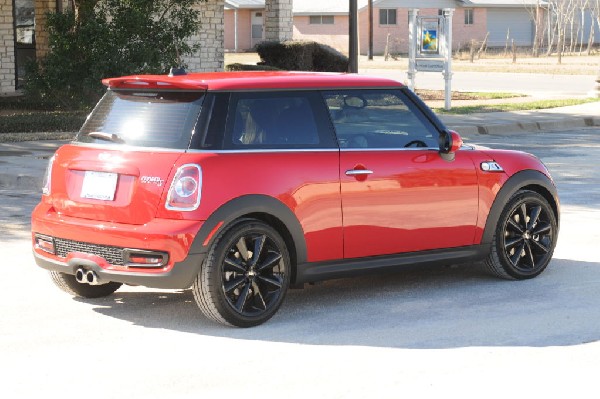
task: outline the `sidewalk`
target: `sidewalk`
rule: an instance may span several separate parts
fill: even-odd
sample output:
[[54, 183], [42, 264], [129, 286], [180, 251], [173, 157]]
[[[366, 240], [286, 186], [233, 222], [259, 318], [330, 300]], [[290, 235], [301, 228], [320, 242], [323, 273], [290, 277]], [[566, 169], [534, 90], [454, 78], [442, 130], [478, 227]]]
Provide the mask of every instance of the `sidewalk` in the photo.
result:
[[[529, 132], [546, 132], [596, 126], [600, 126], [600, 102], [574, 106], [534, 111], [504, 112], [463, 115], [441, 115], [440, 117], [447, 127], [457, 131], [468, 140], [480, 134], [501, 135], [521, 134]], [[41, 191], [42, 178], [49, 159], [57, 148], [68, 141], [54, 141], [50, 140], [10, 143], [0, 143], [0, 190], [18, 189], [24, 191]]]
[[600, 102], [584, 104], [550, 109], [509, 112], [499, 112], [463, 115], [440, 115], [440, 119], [451, 129], [455, 130], [462, 135], [485, 134], [519, 134], [529, 132], [543, 132], [555, 130], [575, 129], [585, 127], [600, 126]]

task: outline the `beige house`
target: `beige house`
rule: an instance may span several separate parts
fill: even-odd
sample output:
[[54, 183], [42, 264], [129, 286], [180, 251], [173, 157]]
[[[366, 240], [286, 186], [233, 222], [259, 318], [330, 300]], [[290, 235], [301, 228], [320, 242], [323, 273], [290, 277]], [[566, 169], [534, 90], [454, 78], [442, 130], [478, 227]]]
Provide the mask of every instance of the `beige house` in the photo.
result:
[[[494, 47], [505, 46], [507, 36], [519, 46], [532, 46], [534, 38], [534, 16], [538, 7], [537, 14], [542, 26], [547, 26], [547, 3], [542, 0], [373, 0], [373, 20], [374, 54], [382, 54], [387, 44], [391, 53], [406, 53], [408, 49], [408, 9], [417, 7], [422, 15], [437, 15], [443, 7], [455, 9], [453, 20], [453, 48], [467, 45], [471, 40], [482, 41], [489, 31], [488, 45]], [[347, 0], [293, 0], [293, 40], [312, 40], [329, 45], [343, 52], [348, 52], [348, 26], [349, 4]], [[225, 0], [225, 51], [249, 51], [261, 38], [261, 23], [260, 16], [264, 10], [264, 0]], [[368, 15], [367, 0], [358, 0], [360, 54], [366, 54], [368, 50]], [[588, 32], [593, 23], [592, 19], [587, 17], [583, 31]], [[596, 27], [596, 42], [600, 42], [600, 27]]]

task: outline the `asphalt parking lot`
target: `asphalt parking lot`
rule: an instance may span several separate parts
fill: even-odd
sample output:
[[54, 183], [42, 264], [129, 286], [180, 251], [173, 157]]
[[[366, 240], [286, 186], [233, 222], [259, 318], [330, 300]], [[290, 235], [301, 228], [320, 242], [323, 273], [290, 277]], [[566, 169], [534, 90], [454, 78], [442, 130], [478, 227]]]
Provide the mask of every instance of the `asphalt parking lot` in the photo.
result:
[[508, 136], [466, 135], [465, 141], [502, 148], [526, 149], [541, 157], [555, 176], [562, 202], [561, 231], [555, 257], [548, 270], [536, 279], [518, 282], [497, 280], [472, 264], [332, 281], [290, 292], [278, 314], [266, 324], [252, 329], [224, 328], [205, 320], [197, 310], [191, 292], [124, 287], [111, 297], [95, 300], [74, 300], [53, 286], [46, 272], [35, 267], [28, 238], [28, 214], [40, 195], [36, 190], [0, 190], [2, 209], [0, 239], [4, 252], [0, 276], [2, 312], [0, 327], [0, 391], [4, 397], [34, 397], [42, 393], [65, 397], [107, 398], [218, 397], [273, 398], [277, 397], [376, 398], [461, 396], [466, 397], [544, 396], [585, 398], [597, 396], [597, 374], [600, 367], [600, 260], [595, 246], [600, 242], [600, 172], [596, 166], [600, 157], [599, 128]]

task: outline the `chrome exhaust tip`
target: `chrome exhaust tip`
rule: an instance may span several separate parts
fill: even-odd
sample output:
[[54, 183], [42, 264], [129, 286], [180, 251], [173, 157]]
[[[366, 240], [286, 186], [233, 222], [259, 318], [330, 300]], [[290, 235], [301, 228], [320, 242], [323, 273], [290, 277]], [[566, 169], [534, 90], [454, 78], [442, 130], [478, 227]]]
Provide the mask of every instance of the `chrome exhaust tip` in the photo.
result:
[[100, 279], [99, 278], [95, 272], [90, 270], [91, 271], [87, 271], [85, 275], [85, 282], [91, 285], [101, 285]]
[[84, 269], [80, 268], [76, 271], [75, 275], [76, 281], [79, 283], [87, 283], [86, 278], [86, 273]]

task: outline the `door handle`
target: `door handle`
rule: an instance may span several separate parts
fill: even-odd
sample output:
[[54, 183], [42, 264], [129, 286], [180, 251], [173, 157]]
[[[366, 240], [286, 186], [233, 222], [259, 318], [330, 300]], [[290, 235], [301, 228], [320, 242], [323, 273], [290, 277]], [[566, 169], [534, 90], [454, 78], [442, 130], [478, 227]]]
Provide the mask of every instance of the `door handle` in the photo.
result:
[[373, 174], [373, 171], [372, 170], [362, 169], [351, 169], [353, 170], [348, 170], [344, 173], [348, 176], [355, 176], [368, 175]]

